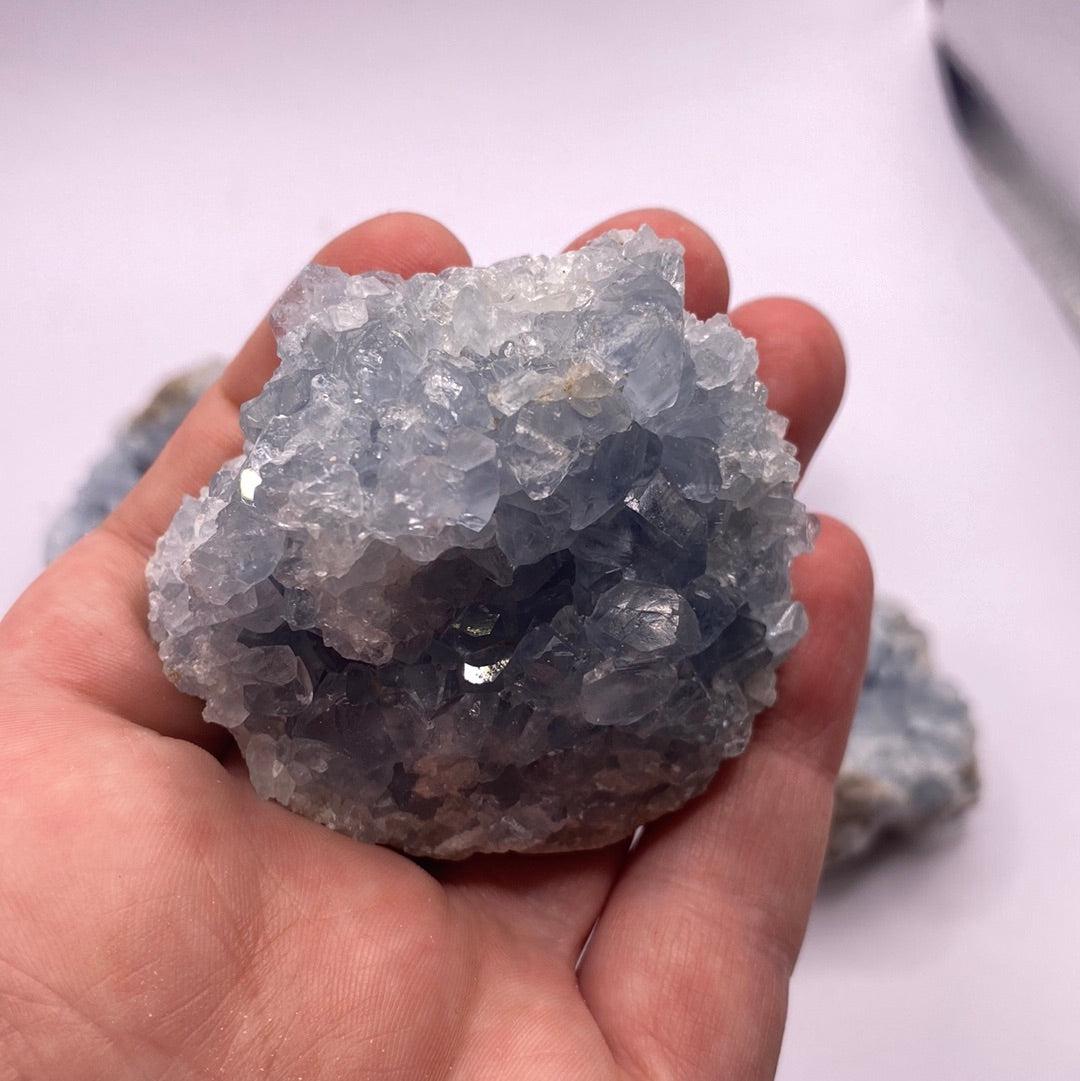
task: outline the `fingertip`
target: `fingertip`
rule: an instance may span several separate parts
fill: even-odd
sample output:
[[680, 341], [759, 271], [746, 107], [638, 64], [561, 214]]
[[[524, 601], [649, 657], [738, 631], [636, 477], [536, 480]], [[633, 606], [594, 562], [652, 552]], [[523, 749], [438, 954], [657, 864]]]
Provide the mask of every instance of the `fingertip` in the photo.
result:
[[[851, 609], [849, 614], [864, 614], [868, 620], [869, 604], [873, 594], [873, 568], [866, 548], [857, 532], [844, 522], [829, 515], [818, 514], [819, 531], [812, 551], [794, 563], [793, 574], [796, 591], [827, 596], [829, 606], [842, 602]], [[815, 561], [828, 565], [829, 574], [816, 574], [817, 568], [810, 565]]]
[[769, 407], [790, 419], [788, 437], [798, 448], [800, 461], [805, 466], [821, 441], [840, 405], [846, 382], [846, 360], [843, 344], [831, 321], [815, 307], [796, 298], [770, 297], [743, 304], [731, 312], [731, 321], [745, 336], [756, 339], [759, 356], [759, 377], [769, 389]]
[[[470, 265], [470, 257], [462, 242], [447, 228], [433, 218], [414, 212], [397, 211], [385, 213], [362, 222], [337, 236], [316, 253], [311, 261], [318, 264], [337, 267], [349, 274], [359, 274], [377, 270], [386, 271], [407, 278], [419, 273], [437, 273], [448, 267]], [[227, 397], [237, 405], [255, 396], [261, 389], [277, 365], [276, 347], [268, 321], [263, 319], [222, 377], [222, 386]]]
[[406, 277], [425, 272], [436, 273], [450, 266], [465, 266], [470, 264], [470, 257], [465, 247], [455, 234], [435, 219], [415, 212], [396, 211], [382, 214], [362, 222], [336, 237], [321, 249], [312, 260], [317, 263], [339, 267], [351, 274], [374, 270], [383, 270]]
[[838, 770], [864, 677], [874, 588], [872, 564], [861, 540], [855, 532], [837, 519], [822, 515], [819, 534], [813, 550], [795, 561], [792, 572], [794, 595], [806, 608], [810, 629], [778, 673], [778, 704], [761, 721], [761, 744], [782, 744], [830, 776]]
[[847, 524], [828, 515], [818, 515], [819, 530], [812, 550], [794, 562], [792, 572], [794, 591], [803, 603], [812, 607], [820, 618], [845, 629], [857, 643], [863, 640], [867, 629], [874, 588], [873, 568], [867, 551], [859, 535]]
[[683, 246], [685, 254], [686, 282], [685, 308], [703, 320], [727, 309], [730, 293], [730, 277], [726, 262], [717, 244], [701, 226], [675, 211], [664, 208], [642, 208], [623, 212], [607, 219], [583, 233], [567, 246], [570, 251], [613, 229], [635, 229], [647, 224], [659, 236], [676, 240]]

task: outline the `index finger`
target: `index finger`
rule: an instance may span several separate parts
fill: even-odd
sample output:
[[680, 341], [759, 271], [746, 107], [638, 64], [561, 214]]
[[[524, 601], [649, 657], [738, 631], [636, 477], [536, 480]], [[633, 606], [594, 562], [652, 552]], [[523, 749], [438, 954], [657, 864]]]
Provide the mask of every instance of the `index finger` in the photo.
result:
[[730, 291], [730, 277], [724, 256], [711, 236], [699, 225], [677, 212], [662, 208], [643, 208], [620, 213], [607, 219], [578, 236], [567, 248], [576, 249], [612, 229], [636, 229], [646, 224], [659, 236], [676, 240], [683, 246], [686, 279], [685, 308], [703, 321], [727, 309]]
[[[108, 520], [107, 527], [120, 534], [147, 558], [170, 523], [184, 494], [195, 494], [224, 462], [241, 452], [243, 441], [238, 422], [239, 405], [257, 395], [278, 364], [275, 342], [267, 320], [263, 319], [224, 373], [196, 405], [144, 477]], [[457, 237], [435, 220], [413, 213], [392, 213], [373, 218], [338, 236], [317, 253], [312, 262], [339, 267], [352, 275], [380, 269], [408, 277], [421, 272], [438, 272], [452, 265], [469, 265], [469, 255]]]

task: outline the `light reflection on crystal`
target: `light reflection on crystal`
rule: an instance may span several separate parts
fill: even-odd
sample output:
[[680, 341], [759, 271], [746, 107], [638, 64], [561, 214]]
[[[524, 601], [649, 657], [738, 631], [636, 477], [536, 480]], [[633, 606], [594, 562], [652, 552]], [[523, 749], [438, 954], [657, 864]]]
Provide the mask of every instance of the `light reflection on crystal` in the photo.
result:
[[254, 503], [255, 493], [262, 481], [259, 471], [249, 467], [241, 470], [238, 481], [240, 497], [245, 503]]
[[484, 666], [475, 666], [465, 662], [462, 666], [462, 676], [465, 681], [472, 684], [479, 685], [490, 683], [496, 679], [509, 663], [511, 658], [509, 656], [501, 660]]

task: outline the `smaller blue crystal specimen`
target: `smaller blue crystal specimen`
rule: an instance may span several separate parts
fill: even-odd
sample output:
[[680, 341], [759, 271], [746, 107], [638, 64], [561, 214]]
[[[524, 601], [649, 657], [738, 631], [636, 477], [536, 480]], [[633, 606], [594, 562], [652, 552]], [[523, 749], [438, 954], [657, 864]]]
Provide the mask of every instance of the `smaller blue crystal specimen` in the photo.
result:
[[975, 731], [966, 702], [950, 683], [938, 676], [931, 666], [926, 637], [895, 602], [878, 599], [874, 610], [867, 668], [854, 724], [838, 779], [828, 854], [830, 864], [850, 862], [871, 852], [885, 838], [915, 834], [935, 823], [962, 812], [976, 800], [979, 784], [975, 753]]
[[106, 454], [95, 463], [76, 493], [73, 501], [52, 523], [45, 544], [46, 561], [51, 561], [100, 523], [119, 503], [151, 465], [199, 396], [219, 374], [222, 364], [211, 361], [186, 372], [162, 386], [143, 410], [117, 433]]

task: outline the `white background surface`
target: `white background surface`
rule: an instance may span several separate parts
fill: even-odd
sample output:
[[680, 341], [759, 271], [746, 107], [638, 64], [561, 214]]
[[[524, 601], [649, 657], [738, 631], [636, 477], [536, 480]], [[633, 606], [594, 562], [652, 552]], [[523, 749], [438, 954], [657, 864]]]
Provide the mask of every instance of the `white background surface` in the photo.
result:
[[1080, 606], [1080, 468], [1075, 438], [1080, 359], [1055, 310], [974, 187], [938, 92], [924, 9], [913, 0], [760, 0], [756, 3], [397, 3], [189, 3], [182, 19], [150, 3], [5, 3], [0, 10], [0, 455], [3, 499], [0, 610], [36, 572], [44, 528], [105, 442], [110, 424], [134, 408], [165, 375], [211, 353], [233, 351], [301, 263], [333, 233], [384, 209], [423, 209], [458, 231], [478, 263], [521, 252], [555, 250], [593, 222], [623, 208], [659, 203], [676, 207], [715, 232], [731, 264], [736, 302], [766, 291], [805, 295], [840, 326], [850, 357], [849, 396], [802, 489], [810, 505], [852, 520], [868, 541], [882, 590], [904, 598], [932, 629], [939, 662], [971, 693], [980, 726], [985, 796], [960, 828], [825, 887], [796, 977], [780, 1079], [1076, 1079], [1080, 1074], [1077, 890], [1080, 885], [1080, 739], [1074, 686]]

